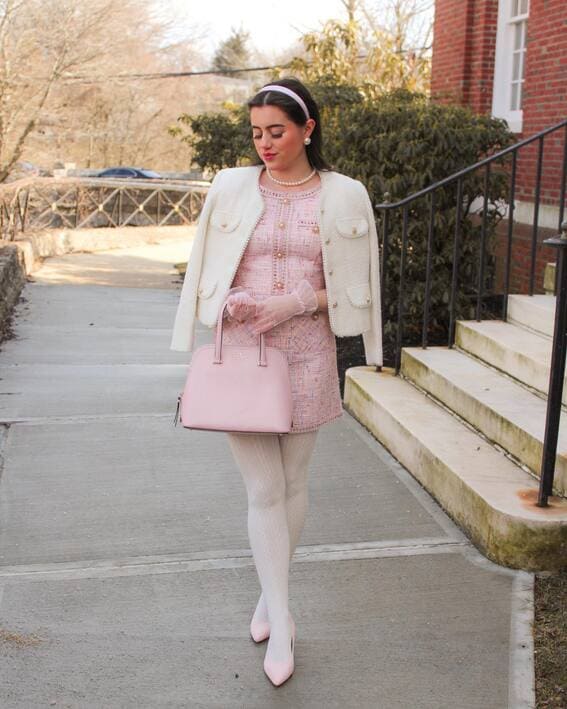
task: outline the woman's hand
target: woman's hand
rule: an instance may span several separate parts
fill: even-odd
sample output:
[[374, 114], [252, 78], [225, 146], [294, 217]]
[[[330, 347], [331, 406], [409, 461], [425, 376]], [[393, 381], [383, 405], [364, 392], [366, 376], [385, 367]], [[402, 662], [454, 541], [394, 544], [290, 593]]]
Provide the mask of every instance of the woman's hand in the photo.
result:
[[235, 288], [230, 290], [226, 302], [226, 310], [229, 317], [241, 323], [256, 315], [258, 303], [244, 288]]
[[253, 333], [257, 335], [265, 332], [296, 315], [307, 314], [317, 311], [318, 305], [317, 294], [307, 280], [303, 279], [290, 294], [271, 296], [257, 303], [256, 314], [250, 322], [250, 327]]

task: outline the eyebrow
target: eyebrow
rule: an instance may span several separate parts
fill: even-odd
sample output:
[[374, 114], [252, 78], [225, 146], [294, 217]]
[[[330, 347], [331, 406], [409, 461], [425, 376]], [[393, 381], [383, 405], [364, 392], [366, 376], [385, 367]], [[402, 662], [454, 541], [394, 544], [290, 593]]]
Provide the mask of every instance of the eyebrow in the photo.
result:
[[[284, 124], [272, 124], [268, 126], [266, 126], [266, 128], [279, 127], [285, 127]], [[253, 125], [252, 124], [252, 128], [260, 128], [259, 126]]]

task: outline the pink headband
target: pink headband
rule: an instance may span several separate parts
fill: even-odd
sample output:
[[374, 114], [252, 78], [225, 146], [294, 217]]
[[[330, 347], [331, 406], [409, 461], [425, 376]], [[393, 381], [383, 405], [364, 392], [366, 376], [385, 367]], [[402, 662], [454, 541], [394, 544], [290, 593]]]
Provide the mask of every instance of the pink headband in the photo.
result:
[[302, 108], [308, 120], [310, 117], [306, 104], [300, 96], [292, 90], [286, 87], [277, 85], [269, 85], [260, 89], [258, 93], [271, 90], [272, 91], [278, 91], [286, 94], [296, 100], [296, 101]]

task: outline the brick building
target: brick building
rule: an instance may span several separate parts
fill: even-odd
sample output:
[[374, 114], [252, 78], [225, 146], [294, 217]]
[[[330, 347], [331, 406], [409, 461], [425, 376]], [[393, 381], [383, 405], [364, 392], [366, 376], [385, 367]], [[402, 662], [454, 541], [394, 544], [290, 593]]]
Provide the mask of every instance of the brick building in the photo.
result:
[[[451, 102], [469, 106], [476, 111], [504, 119], [520, 141], [567, 118], [567, 0], [436, 0], [435, 9], [431, 94], [435, 101]], [[561, 129], [545, 138], [538, 225], [557, 233], [558, 224], [561, 177], [566, 131]], [[537, 148], [536, 142], [520, 151], [514, 218], [518, 223], [529, 225], [533, 222]], [[550, 257], [547, 247], [541, 255], [542, 263]], [[522, 228], [514, 232], [522, 239]]]

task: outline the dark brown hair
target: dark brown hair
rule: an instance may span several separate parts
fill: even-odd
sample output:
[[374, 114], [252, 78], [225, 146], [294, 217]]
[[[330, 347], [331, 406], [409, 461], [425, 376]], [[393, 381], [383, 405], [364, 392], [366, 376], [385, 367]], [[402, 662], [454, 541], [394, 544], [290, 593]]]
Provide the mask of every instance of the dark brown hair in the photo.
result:
[[[264, 85], [278, 85], [291, 89], [301, 97], [306, 104], [310, 117], [314, 119], [316, 124], [310, 136], [312, 142], [306, 146], [307, 157], [311, 166], [319, 170], [332, 170], [332, 166], [324, 159], [322, 152], [322, 134], [320, 116], [317, 105], [309, 91], [302, 82], [293, 77], [288, 77], [278, 80], [272, 81]], [[284, 111], [290, 120], [300, 126], [305, 126], [307, 119], [301, 105], [293, 98], [281, 92], [275, 91], [259, 91], [246, 103], [249, 109], [266, 105], [276, 106]], [[256, 154], [253, 164], [263, 164], [261, 158]]]

